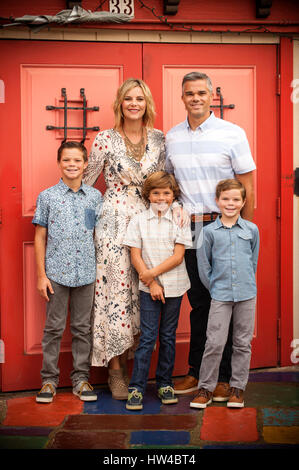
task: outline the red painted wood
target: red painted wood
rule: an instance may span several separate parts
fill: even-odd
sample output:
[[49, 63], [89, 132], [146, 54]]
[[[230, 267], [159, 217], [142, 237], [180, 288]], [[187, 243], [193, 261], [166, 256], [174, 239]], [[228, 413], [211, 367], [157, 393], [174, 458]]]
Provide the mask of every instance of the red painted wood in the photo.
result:
[[[254, 221], [259, 226], [261, 237], [261, 247], [257, 277], [258, 283], [258, 295], [255, 336], [253, 340], [252, 368], [277, 365], [277, 321], [279, 313], [280, 284], [279, 257], [279, 231], [280, 223], [276, 213], [276, 201], [279, 194], [279, 150], [277, 129], [279, 124], [276, 90], [276, 46], [230, 45], [190, 45], [144, 44], [144, 77], [151, 88], [157, 104], [157, 116], [156, 127], [163, 129], [163, 87], [164, 83], [163, 66], [173, 66], [186, 67], [188, 72], [194, 67], [200, 67], [207, 68], [231, 66], [239, 67], [246, 66], [254, 66], [256, 79], [256, 150], [252, 148], [257, 164], [256, 181], [257, 195]], [[176, 365], [175, 372], [185, 373], [188, 355], [186, 340], [177, 345]], [[187, 305], [180, 315], [189, 316], [189, 310]], [[236, 80], [234, 93], [239, 94], [239, 84]], [[237, 123], [233, 117], [233, 111], [230, 111], [230, 119]], [[178, 95], [177, 100], [182, 99]]]
[[[187, 32], [192, 31], [210, 32], [215, 31], [232, 33], [237, 31], [257, 34], [268, 32], [299, 32], [299, 11], [295, 0], [288, 0], [272, 2], [270, 14], [267, 18], [256, 18], [256, 10], [255, 3], [251, 0], [214, 0], [210, 2], [203, 0], [182, 0], [179, 5], [177, 14], [173, 16], [163, 16], [163, 0], [135, 0], [134, 5], [135, 12], [134, 18], [124, 26], [127, 30], [153, 30], [172, 31], [179, 30]], [[25, 2], [18, 0], [12, 0], [8, 2], [3, 2], [0, 6], [0, 17], [21, 17], [26, 14], [41, 15], [54, 15], [66, 8], [65, 3], [60, 0], [53, 0], [47, 3], [36, 0]], [[109, 11], [108, 1], [101, 3], [103, 8], [99, 9], [99, 0], [86, 0], [83, 4], [83, 9], [94, 11]], [[92, 24], [80, 24], [81, 28], [119, 29], [123, 31], [124, 25], [112, 23]]]
[[280, 303], [281, 325], [281, 366], [293, 365], [290, 358], [292, 352], [291, 343], [293, 336], [293, 158], [293, 104], [291, 98], [292, 89], [291, 84], [293, 77], [293, 46], [291, 38], [282, 38], [280, 45], [280, 63], [281, 85], [280, 108], [280, 128], [281, 176], [281, 237], [280, 241], [281, 255], [281, 292]]
[[[141, 44], [128, 44], [124, 45], [114, 44], [38, 42], [14, 41], [1, 41], [1, 79], [5, 82], [6, 102], [0, 105], [0, 137], [2, 148], [2, 156], [0, 161], [2, 180], [0, 187], [0, 193], [2, 213], [1, 242], [0, 254], [1, 264], [1, 338], [5, 343], [5, 362], [2, 366], [2, 380], [1, 387], [3, 391], [40, 388], [40, 371], [42, 360], [41, 354], [25, 355], [24, 350], [24, 313], [23, 242], [33, 242], [34, 228], [31, 222], [32, 217], [22, 217], [22, 200], [23, 196], [21, 156], [22, 152], [21, 129], [21, 97], [20, 76], [21, 64], [86, 65], [104, 64], [123, 66], [123, 79], [142, 74]], [[60, 363], [61, 375], [60, 386], [70, 385], [69, 376], [72, 367], [71, 353], [61, 353]], [[98, 383], [106, 381], [106, 371], [97, 367], [93, 372], [93, 379]], [[43, 158], [43, 148], [40, 148], [40, 158]], [[40, 106], [43, 107], [48, 104], [41, 101]], [[55, 166], [56, 155], [52, 155]], [[44, 178], [40, 173], [39, 178]]]

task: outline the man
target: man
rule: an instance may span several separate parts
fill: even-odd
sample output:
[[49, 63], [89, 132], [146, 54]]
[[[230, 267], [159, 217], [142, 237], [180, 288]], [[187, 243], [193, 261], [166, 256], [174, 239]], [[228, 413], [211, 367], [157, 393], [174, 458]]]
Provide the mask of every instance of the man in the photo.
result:
[[[197, 390], [199, 370], [206, 340], [206, 333], [210, 303], [211, 298], [208, 290], [204, 287], [199, 278], [196, 257], [196, 247], [198, 242], [201, 227], [212, 222], [217, 218], [219, 210], [215, 201], [215, 189], [218, 182], [223, 179], [236, 178], [245, 186], [247, 196], [246, 203], [242, 211], [242, 217], [252, 221], [254, 209], [254, 185], [253, 172], [256, 168], [244, 130], [232, 123], [215, 117], [214, 113], [210, 109], [213, 98], [213, 92], [211, 80], [205, 73], [192, 72], [184, 76], [182, 84], [182, 99], [187, 112], [187, 119], [170, 130], [166, 137], [166, 170], [174, 174], [179, 184], [181, 191], [181, 201], [191, 216], [191, 228], [195, 235], [193, 249], [187, 249], [185, 255], [186, 265], [192, 288], [187, 293], [192, 309], [190, 316], [191, 331], [189, 357], [189, 371], [184, 379], [175, 384], [175, 394], [182, 394]], [[227, 401], [229, 397], [229, 382], [231, 374], [232, 334], [230, 333], [223, 355], [219, 370], [218, 384], [213, 395], [213, 401]]]

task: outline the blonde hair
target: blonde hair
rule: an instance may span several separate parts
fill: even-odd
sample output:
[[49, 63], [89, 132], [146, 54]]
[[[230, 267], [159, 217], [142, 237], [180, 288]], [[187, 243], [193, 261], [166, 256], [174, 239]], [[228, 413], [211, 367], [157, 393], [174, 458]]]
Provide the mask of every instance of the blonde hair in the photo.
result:
[[173, 191], [175, 200], [180, 194], [180, 189], [176, 180], [174, 176], [164, 171], [160, 171], [153, 173], [147, 177], [144, 183], [142, 190], [142, 195], [144, 199], [148, 200], [150, 192], [154, 189], [161, 188], [169, 188]]
[[227, 190], [236, 189], [240, 190], [241, 195], [243, 202], [246, 198], [246, 190], [242, 183], [236, 179], [225, 179], [227, 180], [223, 180], [219, 181], [216, 187], [216, 199], [219, 199], [222, 192]]
[[136, 87], [140, 87], [142, 89], [146, 103], [146, 109], [144, 114], [143, 119], [144, 126], [148, 127], [153, 128], [156, 113], [155, 112], [155, 107], [152, 95], [150, 90], [146, 83], [140, 79], [133, 78], [129, 78], [119, 87], [113, 107], [115, 118], [115, 128], [119, 129], [123, 126], [124, 119], [122, 111], [122, 104], [124, 100], [125, 95], [132, 89]]

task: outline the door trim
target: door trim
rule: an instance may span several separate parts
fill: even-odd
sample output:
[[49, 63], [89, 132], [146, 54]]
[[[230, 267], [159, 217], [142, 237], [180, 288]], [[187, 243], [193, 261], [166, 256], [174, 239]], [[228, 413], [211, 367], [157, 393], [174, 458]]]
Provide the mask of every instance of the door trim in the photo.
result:
[[280, 290], [281, 339], [280, 340], [280, 365], [283, 366], [291, 365], [291, 342], [293, 338], [293, 104], [291, 100], [291, 83], [293, 79], [293, 45], [292, 38], [282, 37], [280, 43], [279, 51], [280, 67], [281, 88], [280, 101], [280, 143], [281, 165], [281, 228], [280, 251], [280, 275], [281, 279]]

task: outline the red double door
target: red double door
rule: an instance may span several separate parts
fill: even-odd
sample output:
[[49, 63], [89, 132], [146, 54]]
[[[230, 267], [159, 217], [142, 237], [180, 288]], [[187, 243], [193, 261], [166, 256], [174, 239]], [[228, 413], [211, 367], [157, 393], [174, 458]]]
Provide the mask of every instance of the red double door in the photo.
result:
[[[37, 196], [40, 191], [56, 183], [59, 175], [56, 163], [56, 151], [64, 136], [64, 117], [62, 108], [66, 95], [68, 106], [82, 108], [83, 94], [86, 98], [88, 131], [85, 143], [89, 151], [98, 126], [103, 129], [113, 126], [112, 104], [118, 87], [122, 81], [132, 76], [143, 77], [150, 87], [156, 103], [157, 115], [155, 126], [166, 133], [172, 126], [185, 119], [185, 112], [181, 99], [181, 80], [183, 75], [193, 70], [205, 71], [212, 78], [215, 96], [214, 111], [220, 117], [220, 93], [223, 99], [223, 117], [241, 126], [246, 130], [254, 157], [257, 164], [255, 221], [260, 228], [261, 246], [257, 277], [258, 287], [258, 298], [251, 368], [277, 365], [277, 322], [279, 315], [279, 220], [276, 213], [279, 194], [276, 77], [276, 46], [240, 45], [191, 45], [66, 43], [44, 42], [2, 41], [1, 79], [4, 83], [5, 93], [4, 103], [0, 103], [1, 175], [1, 204], [2, 222], [0, 230], [1, 257], [1, 344], [5, 351], [4, 361], [1, 365], [1, 387], [3, 391], [39, 388], [40, 384], [41, 343], [45, 314], [45, 305], [36, 292], [35, 266], [33, 248], [34, 228], [31, 222]], [[182, 375], [187, 371], [189, 336], [189, 316], [190, 308], [186, 295], [182, 307], [177, 335], [177, 351], [174, 375]], [[62, 341], [60, 360], [61, 386], [69, 385], [69, 374], [72, 367], [70, 334], [68, 328]], [[82, 128], [83, 111], [74, 109], [68, 112], [68, 127]], [[92, 368], [92, 381], [99, 383], [105, 381], [106, 371], [101, 368]], [[68, 130], [68, 138], [82, 140], [82, 129]], [[157, 357], [155, 352], [152, 362], [151, 374], [153, 373]], [[102, 179], [98, 188], [106, 190]]]

